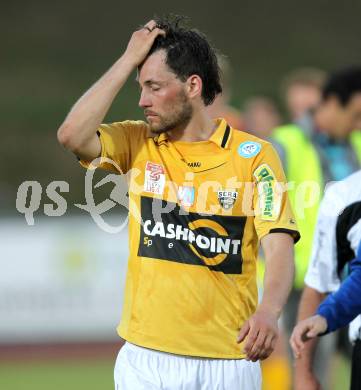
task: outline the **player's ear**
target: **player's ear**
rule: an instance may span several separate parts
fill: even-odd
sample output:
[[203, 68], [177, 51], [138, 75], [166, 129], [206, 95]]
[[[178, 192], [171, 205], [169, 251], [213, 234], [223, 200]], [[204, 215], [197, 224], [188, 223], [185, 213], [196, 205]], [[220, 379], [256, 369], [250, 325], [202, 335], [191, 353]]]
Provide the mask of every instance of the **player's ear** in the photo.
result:
[[186, 88], [189, 99], [193, 99], [202, 95], [202, 89], [203, 85], [201, 77], [197, 75], [192, 75], [187, 79], [186, 84]]

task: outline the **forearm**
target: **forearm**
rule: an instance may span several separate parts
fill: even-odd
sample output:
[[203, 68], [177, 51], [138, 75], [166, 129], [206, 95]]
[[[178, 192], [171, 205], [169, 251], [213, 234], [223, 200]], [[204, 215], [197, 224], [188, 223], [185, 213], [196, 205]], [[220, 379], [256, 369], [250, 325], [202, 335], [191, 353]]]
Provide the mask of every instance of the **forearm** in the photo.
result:
[[261, 303], [259, 309], [264, 309], [272, 312], [279, 317], [286, 302], [293, 283], [294, 273], [294, 266], [293, 243], [292, 237], [288, 236], [284, 242], [281, 242], [277, 245], [269, 245], [265, 252], [266, 266], [264, 280], [264, 289], [263, 298]]
[[95, 134], [99, 126], [102, 122], [114, 99], [125, 83], [136, 65], [127, 57], [123, 55], [82, 97], [75, 104], [58, 131], [58, 138], [62, 144], [72, 150], [78, 149], [89, 141]]
[[[264, 288], [263, 297], [259, 307], [261, 309], [266, 309], [271, 311], [279, 317], [286, 302], [292, 286], [294, 275], [294, 266], [292, 257], [284, 258], [279, 258], [275, 257], [268, 260], [266, 267], [264, 279]], [[280, 281], [280, 275], [282, 275], [282, 279]]]
[[293, 248], [294, 243], [293, 239], [290, 235], [283, 233], [273, 233], [265, 235], [261, 240], [261, 244], [264, 252], [266, 266], [264, 282], [264, 292], [262, 301], [255, 313], [245, 322], [240, 331], [237, 341], [240, 342], [247, 338], [244, 348], [247, 358], [253, 361], [268, 358], [274, 349], [278, 334], [278, 319], [285, 303], [291, 287], [294, 273]]
[[[321, 293], [306, 285], [304, 288], [302, 296], [300, 301], [298, 313], [298, 321], [305, 319], [314, 315], [319, 305], [324, 298], [326, 294]], [[296, 370], [303, 370], [312, 371], [312, 366], [315, 348], [316, 348], [318, 340], [317, 338], [309, 340], [304, 346], [304, 348], [302, 351], [302, 355], [295, 362]]]

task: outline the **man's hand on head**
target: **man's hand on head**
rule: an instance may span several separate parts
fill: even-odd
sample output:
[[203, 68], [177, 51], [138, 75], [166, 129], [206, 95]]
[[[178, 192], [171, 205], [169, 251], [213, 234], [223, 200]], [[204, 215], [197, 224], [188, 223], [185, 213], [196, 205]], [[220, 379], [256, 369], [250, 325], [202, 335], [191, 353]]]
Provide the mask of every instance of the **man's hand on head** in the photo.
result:
[[150, 50], [153, 44], [155, 39], [160, 35], [165, 36], [165, 31], [157, 27], [157, 23], [153, 20], [150, 20], [145, 26], [138, 30], [133, 33], [126, 50], [124, 54], [124, 58], [128, 59], [134, 66], [138, 66], [144, 61]]

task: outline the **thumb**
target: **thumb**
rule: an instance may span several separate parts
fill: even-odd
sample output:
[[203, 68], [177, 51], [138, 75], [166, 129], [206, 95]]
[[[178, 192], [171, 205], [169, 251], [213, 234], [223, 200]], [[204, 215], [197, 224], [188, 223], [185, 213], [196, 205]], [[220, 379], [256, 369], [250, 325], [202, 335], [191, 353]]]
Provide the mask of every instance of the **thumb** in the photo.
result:
[[250, 328], [250, 326], [249, 321], [246, 321], [242, 327], [237, 338], [237, 343], [241, 343], [245, 338], [249, 332]]
[[306, 337], [309, 338], [313, 338], [317, 336], [318, 336], [319, 332], [318, 331], [315, 327], [313, 327], [306, 333]]

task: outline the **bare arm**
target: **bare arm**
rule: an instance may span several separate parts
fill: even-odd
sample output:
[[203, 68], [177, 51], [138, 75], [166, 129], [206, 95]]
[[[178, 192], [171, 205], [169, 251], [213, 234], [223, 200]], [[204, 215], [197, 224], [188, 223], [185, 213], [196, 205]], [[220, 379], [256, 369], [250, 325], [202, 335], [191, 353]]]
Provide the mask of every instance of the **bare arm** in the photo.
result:
[[[318, 342], [318, 338], [315, 338], [310, 340], [305, 344], [300, 357], [295, 360], [295, 389], [309, 388], [311, 390], [320, 388], [316, 378], [313, 373], [312, 367], [314, 352]], [[325, 297], [326, 295], [306, 285], [301, 298], [298, 313], [298, 322], [314, 315], [319, 305]]]
[[123, 55], [115, 63], [76, 103], [58, 130], [57, 136], [60, 143], [83, 159], [90, 161], [99, 156], [101, 151], [101, 147], [100, 142], [96, 134], [97, 129], [102, 122], [113, 101], [134, 69], [144, 60], [157, 36], [164, 34], [164, 31], [157, 28], [155, 21], [151, 21], [145, 26], [149, 27], [134, 32]]
[[275, 313], [279, 319], [279, 317], [289, 295], [293, 282], [295, 268], [294, 263], [294, 252], [293, 248], [294, 244], [293, 239], [289, 234], [281, 233], [273, 233], [264, 237], [261, 242], [264, 251], [266, 264], [266, 268], [264, 280], [264, 289], [263, 298], [260, 307]]
[[265, 256], [266, 264], [266, 268], [264, 282], [264, 292], [262, 301], [255, 313], [244, 325], [241, 330], [238, 338], [238, 342], [242, 341], [247, 337], [244, 349], [247, 354], [248, 359], [254, 361], [267, 358], [272, 352], [278, 336], [278, 320], [291, 288], [294, 275], [293, 240], [290, 235], [283, 233], [273, 233], [265, 236], [261, 241]]

